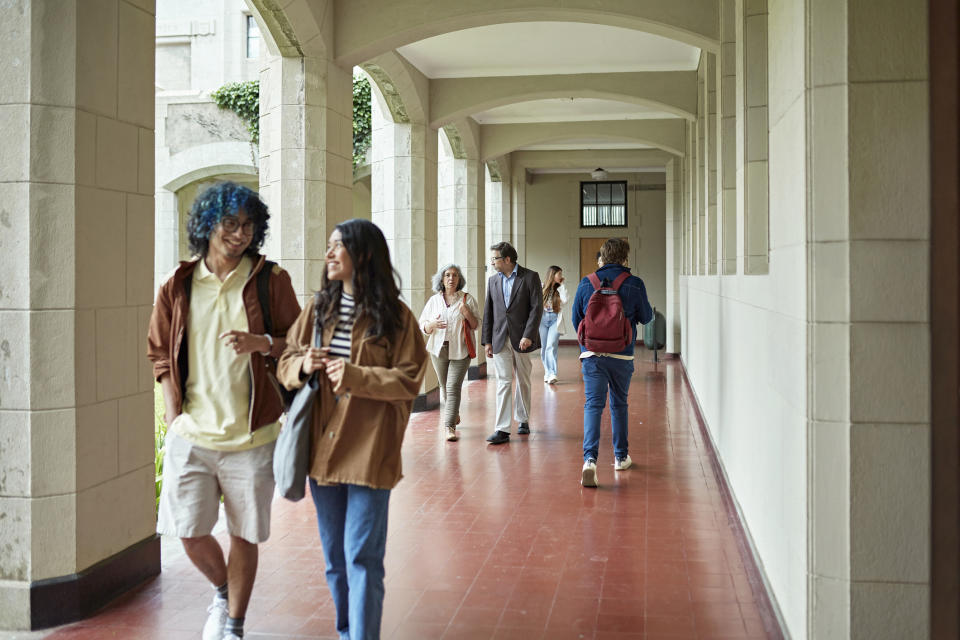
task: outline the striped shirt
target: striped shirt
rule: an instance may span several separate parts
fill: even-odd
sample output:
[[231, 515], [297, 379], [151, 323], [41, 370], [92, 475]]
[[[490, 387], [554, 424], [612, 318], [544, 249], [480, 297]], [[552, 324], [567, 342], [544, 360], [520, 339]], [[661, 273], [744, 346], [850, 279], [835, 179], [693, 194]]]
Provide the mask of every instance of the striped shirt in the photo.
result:
[[351, 356], [351, 338], [354, 322], [355, 303], [353, 297], [341, 291], [340, 307], [336, 326], [329, 347], [329, 354], [332, 356], [342, 357], [349, 360]]

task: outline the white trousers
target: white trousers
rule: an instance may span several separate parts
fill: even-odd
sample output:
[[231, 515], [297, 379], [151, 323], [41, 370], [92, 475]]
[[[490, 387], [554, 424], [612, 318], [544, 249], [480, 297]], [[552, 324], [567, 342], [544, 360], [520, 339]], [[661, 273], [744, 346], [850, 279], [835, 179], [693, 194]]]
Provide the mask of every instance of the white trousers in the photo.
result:
[[[493, 360], [497, 382], [496, 400], [497, 404], [496, 429], [510, 434], [511, 428], [511, 412], [514, 396], [516, 395], [516, 404], [513, 414], [517, 422], [529, 422], [529, 414], [531, 395], [530, 374], [532, 365], [529, 353], [522, 353], [514, 351], [508, 339], [500, 352], [493, 355]], [[517, 394], [512, 393], [514, 373], [516, 373]]]

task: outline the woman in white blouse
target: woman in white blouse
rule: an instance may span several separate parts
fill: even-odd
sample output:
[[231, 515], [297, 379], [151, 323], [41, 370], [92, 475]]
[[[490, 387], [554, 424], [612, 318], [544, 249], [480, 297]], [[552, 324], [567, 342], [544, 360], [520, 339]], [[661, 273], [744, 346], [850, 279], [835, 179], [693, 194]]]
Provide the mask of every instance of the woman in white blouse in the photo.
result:
[[557, 358], [559, 342], [559, 336], [565, 333], [563, 307], [568, 302], [568, 295], [565, 287], [562, 269], [558, 266], [550, 266], [543, 284], [543, 311], [540, 328], [541, 346], [541, 356], [544, 367], [544, 383], [555, 384], [557, 380]]
[[458, 440], [456, 426], [459, 422], [459, 412], [462, 384], [471, 359], [466, 339], [468, 334], [475, 354], [476, 337], [475, 330], [479, 326], [480, 312], [475, 298], [462, 290], [465, 284], [462, 272], [457, 264], [449, 264], [436, 273], [432, 278], [433, 289], [438, 292], [428, 300], [419, 319], [421, 330], [428, 336], [426, 346], [438, 376], [443, 407], [443, 424], [446, 439], [452, 441]]

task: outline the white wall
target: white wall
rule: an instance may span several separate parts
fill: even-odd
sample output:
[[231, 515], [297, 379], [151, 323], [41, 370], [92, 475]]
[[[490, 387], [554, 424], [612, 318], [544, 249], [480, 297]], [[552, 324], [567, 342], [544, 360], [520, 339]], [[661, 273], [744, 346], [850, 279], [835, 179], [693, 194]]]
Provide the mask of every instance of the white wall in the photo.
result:
[[761, 562], [792, 637], [807, 638], [807, 350], [806, 160], [803, 58], [803, 2], [770, 4], [770, 79], [769, 186], [769, 275], [681, 276], [681, 318], [684, 346], [681, 356]]
[[[538, 271], [543, 279], [549, 266], [555, 264], [563, 268], [571, 298], [579, 281], [580, 249], [580, 238], [627, 237], [631, 245], [630, 264], [633, 274], [643, 279], [651, 305], [665, 311], [666, 301], [665, 263], [666, 259], [665, 234], [665, 219], [666, 195], [663, 189], [629, 190], [638, 185], [665, 185], [665, 173], [611, 174], [611, 180], [628, 180], [628, 228], [624, 229], [580, 229], [580, 181], [591, 181], [589, 174], [535, 174], [532, 184], [526, 184], [526, 255], [519, 255], [519, 264]], [[575, 337], [567, 314], [567, 338]]]

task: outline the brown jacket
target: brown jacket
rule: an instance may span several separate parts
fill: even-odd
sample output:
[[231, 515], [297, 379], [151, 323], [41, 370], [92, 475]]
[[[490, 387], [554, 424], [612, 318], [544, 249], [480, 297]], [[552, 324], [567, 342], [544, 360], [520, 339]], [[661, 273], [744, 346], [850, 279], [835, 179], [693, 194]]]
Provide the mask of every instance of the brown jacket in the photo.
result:
[[[198, 260], [182, 262], [172, 275], [160, 286], [149, 324], [147, 354], [153, 365], [153, 371], [156, 381], [169, 372], [176, 392], [176, 412], [181, 413], [188, 369], [186, 336], [189, 302], [184, 284], [192, 276]], [[249, 427], [251, 432], [277, 421], [284, 408], [272, 376], [275, 360], [281, 354], [281, 346], [275, 342], [269, 357], [256, 353], [250, 353], [251, 387], [252, 394]], [[269, 293], [274, 337], [283, 337], [300, 312], [300, 307], [288, 273], [278, 266], [274, 266], [269, 282]], [[254, 265], [244, 285], [243, 296], [250, 333], [264, 334], [264, 323], [257, 292], [256, 275], [264, 265], [265, 258], [260, 256], [254, 260]]]
[[[403, 326], [392, 339], [366, 337], [368, 322], [358, 317], [352, 332], [350, 362], [345, 365], [342, 381], [335, 389], [322, 371], [318, 375], [320, 386], [313, 414], [310, 476], [320, 484], [354, 484], [380, 489], [392, 489], [402, 477], [401, 445], [414, 400], [419, 392], [426, 368], [427, 354], [419, 326], [411, 311], [404, 305], [402, 311]], [[289, 389], [301, 388], [305, 382], [301, 377], [303, 360], [313, 341], [314, 314], [313, 305], [308, 304], [287, 334], [287, 346], [278, 364], [278, 380]], [[335, 321], [323, 328], [322, 345], [329, 345], [335, 328]]]

